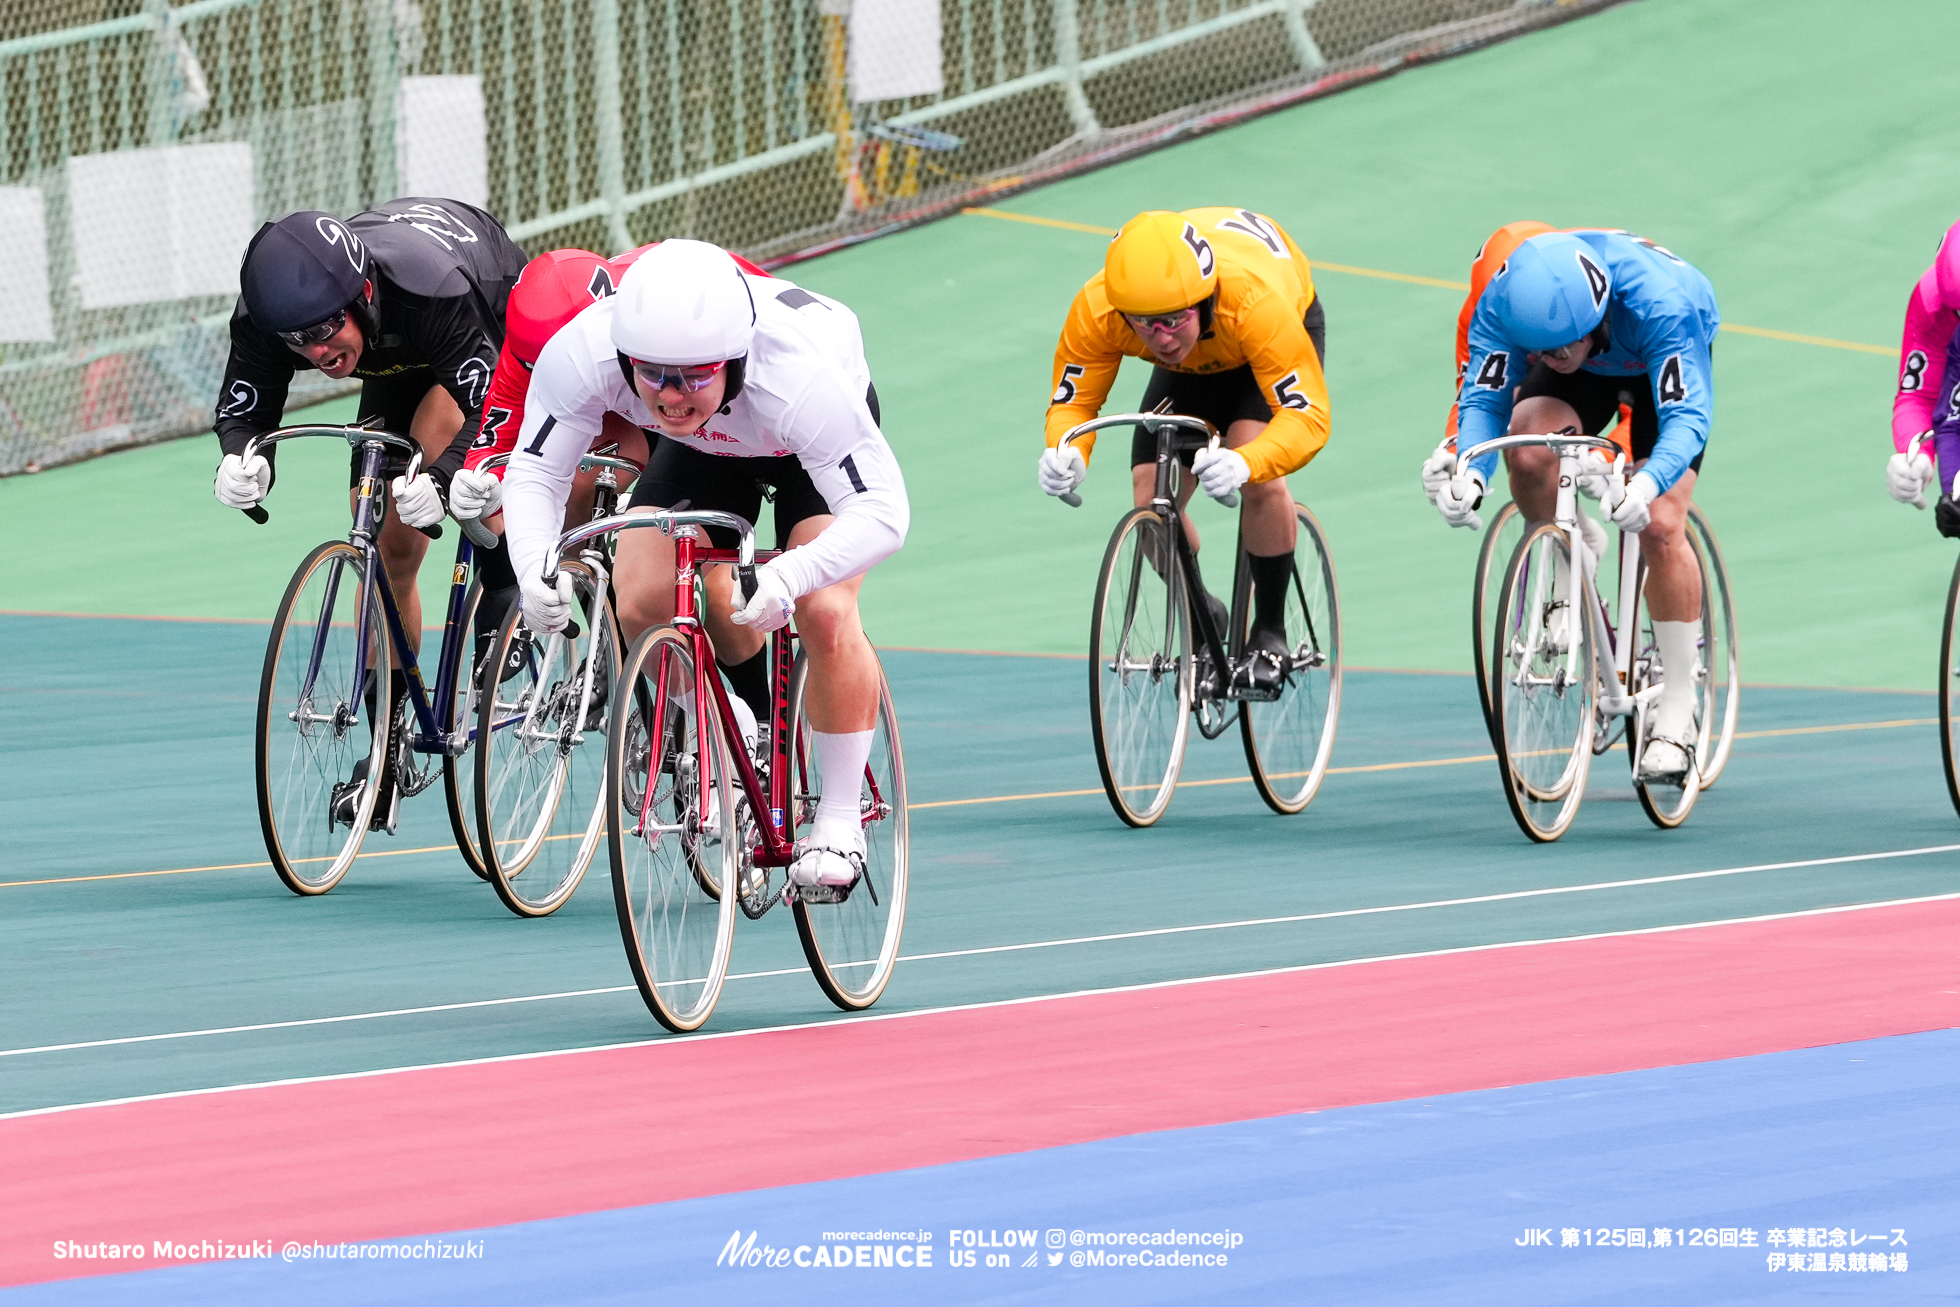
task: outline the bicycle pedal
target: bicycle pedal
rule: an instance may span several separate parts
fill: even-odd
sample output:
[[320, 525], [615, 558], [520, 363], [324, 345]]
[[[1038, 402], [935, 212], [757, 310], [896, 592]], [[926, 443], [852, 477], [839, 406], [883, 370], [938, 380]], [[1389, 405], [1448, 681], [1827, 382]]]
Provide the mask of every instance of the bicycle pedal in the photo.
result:
[[792, 883], [785, 886], [783, 900], [785, 904], [802, 903], [808, 905], [838, 904], [847, 901], [855, 886], [827, 886], [821, 885], [805, 886]]

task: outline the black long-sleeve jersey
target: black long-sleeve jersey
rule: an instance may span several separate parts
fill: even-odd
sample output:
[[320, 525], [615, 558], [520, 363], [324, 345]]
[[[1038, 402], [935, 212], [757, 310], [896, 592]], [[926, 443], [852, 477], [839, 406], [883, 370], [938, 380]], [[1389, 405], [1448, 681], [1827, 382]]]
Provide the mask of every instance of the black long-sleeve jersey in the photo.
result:
[[[345, 225], [367, 245], [374, 266], [378, 331], [366, 341], [353, 375], [364, 379], [396, 376], [416, 370], [427, 372], [429, 385], [443, 385], [461, 409], [465, 418], [456, 439], [428, 468], [445, 490], [476, 432], [503, 339], [505, 302], [527, 260], [494, 217], [473, 206], [443, 198], [403, 197], [354, 216]], [[242, 454], [249, 439], [279, 426], [292, 376], [312, 366], [275, 336], [253, 325], [241, 298], [230, 323], [231, 347], [214, 427], [226, 454]]]

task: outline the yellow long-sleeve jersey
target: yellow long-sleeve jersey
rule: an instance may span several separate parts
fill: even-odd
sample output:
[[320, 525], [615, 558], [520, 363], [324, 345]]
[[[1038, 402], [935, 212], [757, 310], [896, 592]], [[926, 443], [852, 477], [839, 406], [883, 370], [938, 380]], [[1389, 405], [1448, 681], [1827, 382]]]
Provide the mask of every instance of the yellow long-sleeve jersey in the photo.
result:
[[[1183, 212], [1212, 246], [1217, 266], [1216, 304], [1210, 328], [1175, 371], [1207, 375], [1249, 365], [1275, 416], [1259, 438], [1241, 448], [1255, 482], [1269, 480], [1299, 470], [1317, 454], [1330, 437], [1330, 414], [1321, 362], [1303, 323], [1316, 297], [1309, 262], [1288, 234], [1269, 218], [1244, 209], [1202, 208]], [[1100, 270], [1074, 298], [1054, 356], [1052, 400], [1046, 416], [1046, 444], [1054, 447], [1067, 430], [1098, 415], [1125, 355], [1156, 361], [1122, 315], [1109, 304]], [[1093, 434], [1076, 443], [1088, 457], [1093, 447]]]

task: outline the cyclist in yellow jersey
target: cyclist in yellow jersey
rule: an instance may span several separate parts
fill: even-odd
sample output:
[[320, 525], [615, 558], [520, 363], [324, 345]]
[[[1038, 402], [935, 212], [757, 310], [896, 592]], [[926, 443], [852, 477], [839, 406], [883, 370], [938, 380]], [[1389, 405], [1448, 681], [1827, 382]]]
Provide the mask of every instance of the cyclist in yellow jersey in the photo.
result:
[[[1329, 411], [1323, 372], [1324, 318], [1306, 257], [1277, 222], [1246, 209], [1205, 208], [1141, 213], [1123, 226], [1109, 246], [1103, 267], [1074, 298], [1057, 347], [1038, 484], [1050, 496], [1071, 492], [1085, 479], [1094, 434], [1058, 449], [1063, 433], [1097, 416], [1125, 355], [1149, 360], [1155, 366], [1141, 407], [1153, 411], [1167, 398], [1174, 413], [1205, 418], [1224, 434], [1224, 449], [1183, 456], [1206, 493], [1216, 498], [1242, 492], [1241, 538], [1251, 556], [1255, 620], [1246, 646], [1253, 682], [1277, 684], [1287, 651], [1283, 623], [1284, 601], [1292, 570], [1297, 522], [1284, 478], [1310, 461], [1329, 440]], [[1154, 493], [1155, 442], [1139, 429], [1130, 450], [1135, 504], [1146, 505]], [[1225, 605], [1207, 590], [1206, 598], [1222, 628], [1226, 620]], [[1194, 549], [1200, 544], [1189, 516], [1183, 518]]]

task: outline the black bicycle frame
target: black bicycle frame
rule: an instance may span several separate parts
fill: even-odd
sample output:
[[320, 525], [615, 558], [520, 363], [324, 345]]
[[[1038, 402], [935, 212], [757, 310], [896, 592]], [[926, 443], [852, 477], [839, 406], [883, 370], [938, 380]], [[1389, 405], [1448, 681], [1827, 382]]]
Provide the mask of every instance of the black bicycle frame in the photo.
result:
[[[1157, 428], [1158, 446], [1152, 507], [1166, 523], [1174, 538], [1177, 563], [1185, 583], [1187, 612], [1217, 675], [1226, 675], [1230, 666], [1230, 637], [1216, 628], [1209, 606], [1201, 597], [1206, 594], [1198, 564], [1183, 523], [1183, 515], [1176, 501], [1176, 479], [1177, 455], [1204, 447], [1209, 443], [1204, 437], [1192, 435], [1174, 427], [1166, 426]], [[1227, 687], [1222, 682], [1216, 689], [1220, 698]]]

